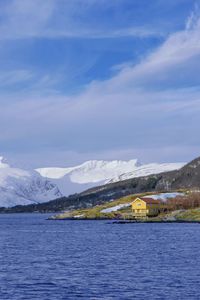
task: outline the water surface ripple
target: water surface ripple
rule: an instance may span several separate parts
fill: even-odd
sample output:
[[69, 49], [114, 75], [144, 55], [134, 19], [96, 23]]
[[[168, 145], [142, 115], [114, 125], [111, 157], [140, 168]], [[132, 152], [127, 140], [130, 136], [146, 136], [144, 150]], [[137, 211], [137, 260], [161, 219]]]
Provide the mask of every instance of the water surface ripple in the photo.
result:
[[43, 300], [76, 299], [117, 299], [124, 300], [129, 299], [144, 300], [148, 299], [191, 300], [200, 300], [200, 291], [199, 287], [200, 279], [200, 224], [126, 224], [122, 225], [110, 224], [106, 221], [46, 221], [47, 214], [11, 214], [9, 215], [0, 215], [0, 300], [33, 300], [38, 299]]

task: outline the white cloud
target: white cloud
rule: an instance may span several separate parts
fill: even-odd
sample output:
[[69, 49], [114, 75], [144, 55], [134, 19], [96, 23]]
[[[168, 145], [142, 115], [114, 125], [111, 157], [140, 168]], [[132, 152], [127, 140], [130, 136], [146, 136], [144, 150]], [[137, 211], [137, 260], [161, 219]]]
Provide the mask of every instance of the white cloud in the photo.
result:
[[[199, 19], [192, 17], [187, 26], [186, 30], [175, 33], [169, 36], [162, 46], [157, 49], [136, 66], [130, 65], [121, 66], [119, 73], [109, 80], [92, 82], [78, 95], [67, 97], [58, 95], [41, 97], [32, 94], [24, 95], [15, 100], [7, 98], [4, 108], [0, 113], [0, 143], [6, 143], [11, 140], [15, 142], [21, 140], [23, 145], [27, 140], [31, 149], [35, 143], [38, 148], [48, 148], [54, 145], [65, 148], [69, 151], [76, 152], [75, 149], [81, 149], [86, 152], [90, 148], [90, 153], [98, 153], [97, 149], [103, 153], [107, 149], [119, 149], [121, 144], [126, 149], [140, 149], [141, 153], [145, 153], [149, 150], [153, 158], [153, 148], [158, 155], [165, 148], [165, 154], [160, 154], [160, 159], [170, 153], [169, 149], [186, 149], [190, 143], [190, 149], [196, 149], [196, 136], [199, 130], [200, 92], [199, 88], [195, 86], [195, 77], [190, 68], [192, 59], [196, 62], [194, 66], [196, 74], [199, 70], [198, 58], [200, 54], [200, 32]], [[180, 72], [179, 66], [182, 66], [181, 77], [184, 82], [182, 86], [174, 87]], [[186, 80], [189, 76], [193, 79], [194, 87], [188, 86]], [[48, 78], [44, 79], [45, 83], [49, 82]], [[173, 77], [173, 85], [169, 85]], [[11, 123], [15, 125], [12, 127], [7, 125]], [[164, 82], [164, 86], [158, 86]], [[192, 122], [187, 121], [192, 118]]]
[[[192, 24], [193, 22], [192, 28], [184, 30], [170, 35], [166, 40], [159, 48], [149, 55], [140, 63], [135, 66], [127, 66], [122, 69], [117, 76], [108, 81], [107, 86], [119, 88], [126, 86], [127, 87], [131, 85], [132, 87], [141, 86], [144, 88], [145, 84], [153, 84], [160, 83], [162, 81], [166, 83], [170, 81], [173, 76], [174, 79], [178, 79], [174, 77], [177, 75], [182, 77], [186, 76], [189, 70], [192, 60], [196, 58], [195, 67], [197, 70], [200, 66], [198, 62], [200, 54], [200, 19], [195, 16], [195, 24], [193, 19]], [[176, 74], [176, 72], [180, 72], [179, 66], [183, 67], [183, 73]]]
[[[138, 115], [141, 120], [140, 130], [144, 130], [147, 122], [151, 122], [156, 118], [160, 118], [159, 113], [166, 120], [168, 114], [175, 112], [187, 111], [188, 112], [199, 111], [200, 103], [200, 93], [198, 89], [187, 87], [179, 89], [174, 88], [162, 89], [158, 90], [153, 88], [149, 89], [145, 87], [145, 83], [152, 81], [154, 85], [160, 78], [161, 74], [167, 74], [167, 77], [173, 77], [177, 64], [190, 63], [190, 59], [200, 54], [199, 37], [199, 32], [198, 21], [195, 25], [192, 30], [175, 33], [170, 36], [161, 47], [151, 54], [142, 62], [135, 66], [126, 66], [114, 77], [109, 80], [101, 82], [92, 82], [83, 92], [78, 95], [69, 97], [61, 96], [55, 96], [43, 98], [29, 95], [29, 100], [26, 96], [22, 95], [22, 100], [16, 100], [13, 105], [11, 102], [4, 112], [8, 114], [8, 119], [16, 119], [15, 112], [19, 115], [19, 136], [26, 136], [28, 127], [32, 135], [36, 130], [37, 126], [33, 125], [40, 122], [41, 126], [40, 134], [46, 134], [55, 128], [59, 131], [62, 126], [72, 126], [77, 134], [77, 127], [85, 122], [86, 130], [90, 131], [91, 122], [94, 122], [94, 126], [98, 131], [102, 126], [102, 132], [106, 131], [106, 126], [109, 132], [109, 121], [116, 125], [110, 126], [114, 131], [114, 127], [119, 128], [128, 128], [132, 122], [137, 127]], [[121, 118], [122, 125], [118, 124]], [[13, 131], [13, 137], [17, 133]], [[64, 132], [63, 127], [60, 131]]]

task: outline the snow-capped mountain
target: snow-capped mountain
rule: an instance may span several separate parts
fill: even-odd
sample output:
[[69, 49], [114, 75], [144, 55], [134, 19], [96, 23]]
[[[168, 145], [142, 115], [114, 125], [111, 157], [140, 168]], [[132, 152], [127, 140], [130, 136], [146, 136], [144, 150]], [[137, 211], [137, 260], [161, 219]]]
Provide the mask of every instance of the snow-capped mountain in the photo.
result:
[[22, 205], [45, 202], [58, 198], [64, 195], [74, 194], [95, 186], [141, 176], [160, 173], [161, 172], [179, 169], [184, 165], [183, 163], [155, 164], [140, 165], [136, 159], [128, 161], [100, 161], [96, 160], [88, 161], [78, 166], [62, 168], [42, 168], [34, 170], [26, 170], [12, 167], [0, 156], [0, 207], [9, 207], [17, 205]]
[[54, 179], [59, 179], [68, 174], [72, 182], [81, 184], [90, 183], [95, 183], [108, 180], [115, 177], [120, 175], [131, 171], [136, 168], [138, 164], [137, 160], [123, 161], [105, 161], [91, 160], [84, 163], [80, 165], [74, 167], [64, 168], [44, 168], [36, 169], [42, 176]]
[[46, 178], [51, 179], [59, 188], [61, 192], [65, 195], [76, 193], [95, 186], [127, 179], [137, 177], [144, 176], [152, 174], [156, 174], [167, 171], [177, 170], [183, 167], [184, 163], [171, 163], [157, 164], [157, 163], [141, 165], [136, 158], [132, 160], [126, 161], [115, 160], [113, 161], [101, 161], [96, 160], [88, 161], [80, 165], [72, 167], [60, 168], [40, 168], [35, 170], [41, 175]]
[[109, 182], [114, 182], [128, 179], [138, 177], [145, 176], [153, 174], [158, 174], [164, 172], [170, 171], [177, 170], [181, 168], [186, 164], [182, 163], [165, 163], [161, 164], [155, 163], [150, 163], [152, 164], [141, 165], [136, 167], [133, 171], [125, 173], [123, 173], [123, 174], [111, 179]]
[[34, 203], [39, 203], [48, 201], [62, 196], [62, 195], [57, 186], [49, 180], [42, 177], [38, 172], [34, 171], [29, 171], [17, 168], [10, 167], [1, 156], [0, 158], [0, 207], [9, 207], [17, 205], [24, 205]]

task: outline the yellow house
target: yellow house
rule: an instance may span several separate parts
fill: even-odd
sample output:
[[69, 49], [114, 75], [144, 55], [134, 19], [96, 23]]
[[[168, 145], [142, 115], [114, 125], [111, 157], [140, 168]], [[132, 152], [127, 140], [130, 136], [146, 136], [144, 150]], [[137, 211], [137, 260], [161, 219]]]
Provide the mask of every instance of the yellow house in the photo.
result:
[[149, 198], [144, 197], [142, 198], [137, 198], [131, 203], [133, 216], [136, 218], [150, 217], [157, 216], [160, 212], [161, 209], [163, 209], [163, 206], [161, 201], [148, 197]]

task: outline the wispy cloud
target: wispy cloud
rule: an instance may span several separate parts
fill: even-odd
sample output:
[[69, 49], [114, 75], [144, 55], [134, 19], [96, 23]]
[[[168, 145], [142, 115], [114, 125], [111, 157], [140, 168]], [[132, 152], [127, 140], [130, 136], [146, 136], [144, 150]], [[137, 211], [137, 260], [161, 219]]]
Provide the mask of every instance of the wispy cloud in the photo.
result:
[[200, 9], [200, 5], [196, 2], [194, 6], [194, 8], [190, 15], [189, 16], [186, 21], [186, 29], [187, 31], [195, 29], [198, 25], [199, 26]]
[[23, 82], [23, 83], [32, 79], [33, 78], [33, 74], [31, 71], [23, 69], [16, 69], [18, 70], [2, 71], [0, 73], [0, 86], [2, 87], [9, 86]]
[[[154, 36], [160, 36], [164, 34], [157, 29], [143, 26], [133, 26], [122, 28], [112, 27], [114, 28], [104, 28], [104, 26], [91, 26], [90, 25], [80, 21], [84, 14], [87, 14], [88, 7], [92, 8], [98, 2], [94, 1], [70, 1], [63, 3], [59, 1], [47, 0], [49, 1], [29, 0], [10, 0], [4, 8], [2, 8], [0, 15], [3, 16], [1, 25], [0, 26], [0, 40], [35, 38], [95, 38], [99, 39], [104, 38], [135, 37], [140, 37], [142, 38]], [[101, 1], [101, 6], [105, 5], [104, 1]], [[63, 7], [65, 12], [63, 15]], [[74, 19], [79, 21], [74, 22]]]
[[[184, 78], [184, 76], [188, 76], [188, 72], [190, 71], [191, 61], [196, 58], [196, 60], [194, 68], [199, 68], [198, 59], [200, 55], [200, 21], [199, 16], [197, 19], [197, 13], [195, 9], [195, 18], [192, 17], [192, 24], [190, 20], [190, 27], [187, 23], [186, 29], [182, 31], [171, 34], [161, 46], [152, 53], [146, 57], [143, 61], [135, 66], [127, 66], [121, 70], [121, 72], [110, 81], [109, 84], [111, 86], [121, 87], [121, 85], [126, 86], [132, 85], [133, 86], [143, 86], [147, 84], [155, 85], [156, 83], [160, 84], [162, 81], [168, 83], [172, 78], [176, 81], [179, 77]], [[180, 73], [180, 66], [182, 67], [181, 74]], [[178, 77], [174, 77], [176, 72]], [[184, 83], [187, 85], [187, 82]]]
[[1, 39], [13, 39], [31, 37], [35, 36], [39, 36], [39, 32], [41, 32], [45, 27], [48, 21], [52, 15], [55, 5], [54, 6], [54, 1], [50, 0], [46, 1], [32, 0], [22, 1], [24, 0], [13, 0], [11, 1], [7, 1], [6, 5], [2, 8], [1, 12], [2, 20], [0, 27]]
[[38, 34], [38, 36], [35, 35], [35, 37], [58, 38], [80, 38], [101, 39], [106, 39], [111, 38], [109, 39], [128, 37], [136, 37], [143, 38], [156, 36], [157, 37], [161, 37], [165, 35], [161, 32], [155, 29], [150, 29], [143, 27], [127, 27], [129, 28], [117, 29], [110, 29], [106, 31], [105, 30], [85, 29], [80, 28], [78, 29], [74, 29], [73, 31], [69, 30], [56, 30], [52, 29], [45, 30], [42, 32]]

